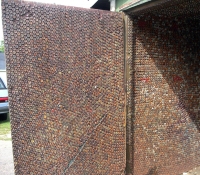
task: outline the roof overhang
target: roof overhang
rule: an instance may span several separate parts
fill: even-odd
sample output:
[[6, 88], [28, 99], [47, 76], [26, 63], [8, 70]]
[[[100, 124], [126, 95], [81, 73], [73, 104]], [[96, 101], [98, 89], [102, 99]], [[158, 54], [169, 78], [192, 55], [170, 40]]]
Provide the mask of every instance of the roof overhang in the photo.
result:
[[135, 13], [139, 12], [140, 11], [141, 11], [162, 5], [165, 3], [169, 3], [171, 1], [175, 2], [175, 1], [179, 2], [176, 0], [132, 0], [132, 1], [127, 3], [120, 7], [120, 11]]
[[[168, 15], [168, 11], [170, 11], [170, 15], [172, 16], [185, 15], [189, 16], [190, 15], [200, 15], [199, 7], [200, 5], [200, 1], [194, 0], [132, 0], [131, 2], [127, 3], [120, 7], [120, 11], [122, 11], [126, 13], [134, 16], [140, 15], [146, 13], [155, 13], [156, 15], [160, 14], [161, 15]], [[179, 11], [178, 9], [174, 7], [178, 7]]]

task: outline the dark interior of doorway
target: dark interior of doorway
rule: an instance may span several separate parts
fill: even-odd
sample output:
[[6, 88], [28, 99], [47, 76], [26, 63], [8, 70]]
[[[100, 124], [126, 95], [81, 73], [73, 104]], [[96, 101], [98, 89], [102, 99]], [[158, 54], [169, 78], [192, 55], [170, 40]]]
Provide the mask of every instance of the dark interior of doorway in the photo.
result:
[[108, 0], [99, 0], [90, 8], [95, 9], [106, 10], [110, 11], [110, 1]]

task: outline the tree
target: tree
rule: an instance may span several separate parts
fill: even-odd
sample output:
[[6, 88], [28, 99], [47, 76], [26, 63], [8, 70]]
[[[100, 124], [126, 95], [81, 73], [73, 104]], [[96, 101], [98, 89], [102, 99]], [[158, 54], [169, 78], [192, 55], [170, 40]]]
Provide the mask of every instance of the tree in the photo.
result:
[[0, 51], [1, 53], [4, 52], [4, 41], [1, 41], [0, 46]]

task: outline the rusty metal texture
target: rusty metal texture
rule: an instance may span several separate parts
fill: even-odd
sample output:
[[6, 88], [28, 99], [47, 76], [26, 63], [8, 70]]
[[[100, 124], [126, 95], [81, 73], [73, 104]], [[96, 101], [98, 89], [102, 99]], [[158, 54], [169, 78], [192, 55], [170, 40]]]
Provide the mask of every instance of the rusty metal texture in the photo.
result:
[[122, 15], [118, 13], [84, 9], [64, 6], [42, 4], [29, 2], [4, 0], [2, 3], [3, 23], [7, 68], [9, 98], [15, 171], [15, 175], [40, 174], [82, 174], [86, 175], [99, 174], [123, 174], [125, 167], [125, 145], [124, 82], [123, 24]]
[[148, 10], [140, 14], [133, 14], [128, 17], [128, 41], [127, 56], [127, 100], [128, 105], [127, 128], [127, 144], [130, 143], [127, 152], [127, 173], [137, 175], [175, 175], [182, 174], [200, 165], [200, 147], [199, 143], [200, 137], [200, 80], [200, 49], [200, 32], [199, 1], [188, 1], [184, 0], [175, 6], [172, 1], [166, 6], [160, 6], [160, 9]]

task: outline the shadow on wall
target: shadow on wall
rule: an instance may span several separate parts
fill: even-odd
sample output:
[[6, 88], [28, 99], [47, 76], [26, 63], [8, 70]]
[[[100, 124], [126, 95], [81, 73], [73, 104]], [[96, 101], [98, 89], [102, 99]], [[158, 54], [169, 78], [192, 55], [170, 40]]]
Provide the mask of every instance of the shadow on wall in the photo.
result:
[[[200, 137], [200, 112], [199, 108], [200, 104], [200, 57], [200, 53], [199, 49], [200, 43], [200, 34], [199, 36], [200, 21], [197, 16], [191, 16], [188, 18], [181, 16], [175, 19], [149, 14], [142, 18], [133, 20], [136, 27], [138, 26], [135, 31], [136, 38], [135, 70], [134, 78], [136, 83], [135, 88], [136, 94], [135, 98], [136, 102], [136, 114], [134, 130], [134, 135], [139, 137], [134, 138], [135, 147], [134, 154], [134, 173], [146, 174], [147, 168], [156, 167], [151, 169], [147, 174], [177, 174], [192, 169], [199, 163], [200, 151], [198, 144]], [[143, 169], [138, 167], [147, 167]]]
[[[200, 27], [200, 20], [193, 17], [188, 19], [184, 19], [184, 17], [176, 21], [172, 19], [161, 19], [166, 21], [165, 29], [163, 25], [159, 26], [159, 22], [148, 21], [148, 24], [152, 23], [152, 27], [146, 28], [145, 35], [141, 35], [138, 38], [143, 44], [144, 49], [148, 52], [149, 57], [153, 59], [156, 66], [161, 73], [163, 77], [166, 81], [170, 88], [178, 98], [177, 108], [181, 111], [185, 111], [193, 122], [200, 133], [200, 118], [199, 116], [200, 112], [199, 108], [200, 102], [199, 94], [200, 86], [200, 57], [200, 49], [199, 51], [200, 43], [200, 35], [199, 31]], [[154, 44], [154, 49], [150, 49], [149, 45], [145, 45], [146, 41], [149, 43]], [[153, 19], [158, 19], [158, 17], [154, 17]], [[182, 115], [183, 118], [187, 116]], [[185, 120], [181, 122], [186, 122]]]

